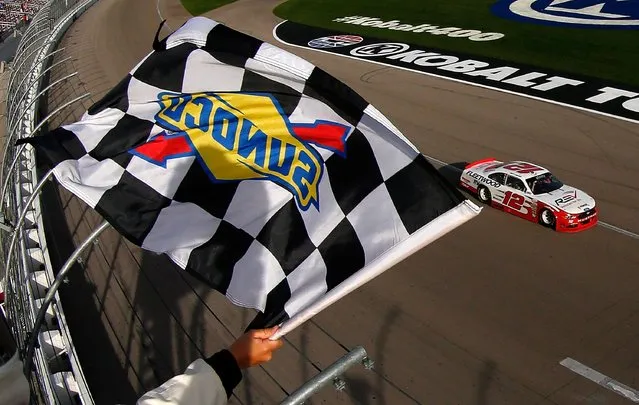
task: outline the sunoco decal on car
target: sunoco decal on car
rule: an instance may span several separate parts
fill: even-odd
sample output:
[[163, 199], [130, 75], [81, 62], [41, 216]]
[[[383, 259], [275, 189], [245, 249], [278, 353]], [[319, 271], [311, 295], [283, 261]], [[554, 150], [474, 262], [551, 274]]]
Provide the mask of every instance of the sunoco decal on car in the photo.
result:
[[400, 42], [395, 42], [369, 37], [361, 37], [357, 36], [357, 40], [339, 41], [339, 46], [310, 46], [317, 40], [342, 36], [349, 34], [304, 25], [285, 20], [274, 28], [274, 36], [280, 41], [286, 44], [302, 47], [411, 71], [450, 79], [517, 94], [541, 100], [579, 108], [633, 121], [639, 123], [639, 88], [608, 82], [599, 79], [550, 71], [541, 71], [532, 67], [488, 58], [479, 59], [457, 53]]
[[492, 32], [484, 32], [474, 29], [466, 29], [458, 27], [442, 27], [430, 24], [420, 24], [416, 25], [403, 23], [397, 20], [384, 21], [377, 17], [355, 16], [349, 16], [347, 17], [341, 17], [333, 19], [334, 22], [364, 26], [374, 28], [417, 33], [425, 33], [433, 35], [445, 35], [452, 38], [463, 38], [473, 41], [492, 41], [500, 39], [506, 36], [502, 33]]
[[639, 28], [639, 2], [632, 0], [500, 0], [493, 6], [492, 11], [497, 15], [504, 18], [543, 24], [575, 26], [586, 28], [618, 28], [635, 29]]

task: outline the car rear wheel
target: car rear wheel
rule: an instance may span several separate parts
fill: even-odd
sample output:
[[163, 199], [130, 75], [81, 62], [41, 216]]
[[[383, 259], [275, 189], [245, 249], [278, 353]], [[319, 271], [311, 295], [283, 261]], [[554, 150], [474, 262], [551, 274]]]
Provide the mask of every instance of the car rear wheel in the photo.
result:
[[539, 219], [541, 224], [547, 227], [552, 228], [554, 229], [556, 221], [555, 215], [549, 210], [548, 209], [544, 209], [540, 214]]
[[479, 186], [477, 190], [477, 194], [480, 201], [485, 204], [490, 204], [492, 197], [490, 191], [484, 186]]

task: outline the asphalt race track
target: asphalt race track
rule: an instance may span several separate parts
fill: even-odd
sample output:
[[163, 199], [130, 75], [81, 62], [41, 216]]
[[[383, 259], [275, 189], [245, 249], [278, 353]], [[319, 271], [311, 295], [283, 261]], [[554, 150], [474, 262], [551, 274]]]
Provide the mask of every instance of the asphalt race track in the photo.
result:
[[[358, 368], [347, 374], [347, 391], [339, 393], [329, 387], [314, 397], [312, 404], [406, 404], [523, 405], [630, 404], [629, 400], [590, 381], [560, 365], [567, 356], [631, 387], [639, 387], [639, 271], [639, 240], [600, 226], [576, 235], [559, 234], [487, 207], [481, 215], [315, 317], [311, 322], [287, 336], [288, 343], [268, 365], [248, 371], [231, 404], [274, 404], [355, 345], [363, 345], [377, 364], [374, 373]], [[589, 192], [599, 203], [602, 221], [639, 234], [639, 125], [503, 93], [297, 48], [288, 48], [345, 81], [386, 114], [425, 154], [452, 164], [493, 156], [503, 159], [520, 158], [548, 166], [567, 183]], [[83, 265], [75, 269], [61, 293], [73, 335], [97, 404], [134, 403], [137, 394], [162, 382], [201, 354], [211, 354], [232, 341], [254, 315], [231, 306], [225, 299], [176, 269], [167, 259], [144, 252], [120, 239], [114, 230], [106, 231]], [[54, 125], [75, 121], [149, 51], [162, 14], [173, 29], [189, 17], [176, 0], [101, 0], [72, 26], [59, 46], [67, 48], [55, 57], [74, 59], [53, 70], [52, 80], [77, 70], [79, 75], [49, 94], [47, 111], [89, 90], [93, 97], [60, 115]], [[48, 189], [49, 229], [56, 229], [51, 254], [59, 263], [101, 219], [67, 192]], [[273, 43], [272, 28], [280, 21], [271, 12], [279, 0], [240, 0], [207, 15], [232, 27]], [[441, 169], [453, 178], [455, 171], [445, 167]]]

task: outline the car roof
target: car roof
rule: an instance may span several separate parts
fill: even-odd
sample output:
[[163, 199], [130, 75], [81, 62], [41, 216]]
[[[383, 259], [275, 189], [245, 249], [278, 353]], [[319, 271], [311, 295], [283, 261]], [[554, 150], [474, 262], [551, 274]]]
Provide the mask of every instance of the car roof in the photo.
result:
[[[492, 166], [495, 168], [490, 170], [490, 172], [502, 172], [508, 175], [524, 180], [526, 180], [550, 172], [546, 168], [526, 161], [516, 160], [518, 161], [497, 162], [489, 163], [485, 166]], [[512, 164], [529, 165], [542, 169], [533, 173], [520, 173], [515, 170], [502, 167], [512, 165]], [[494, 167], [496, 163], [500, 163], [499, 167]]]

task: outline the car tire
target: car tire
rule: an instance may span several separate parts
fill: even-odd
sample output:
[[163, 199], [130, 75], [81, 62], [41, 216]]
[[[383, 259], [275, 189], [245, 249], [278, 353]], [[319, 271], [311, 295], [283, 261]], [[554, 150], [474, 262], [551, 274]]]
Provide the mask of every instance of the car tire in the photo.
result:
[[554, 214], [549, 209], [545, 209], [540, 212], [539, 218], [539, 222], [544, 226], [553, 229], [555, 229], [556, 222], [556, 218]]
[[491, 193], [490, 192], [487, 187], [483, 186], [479, 186], [477, 190], [477, 196], [480, 201], [485, 204], [490, 204], [492, 199]]

